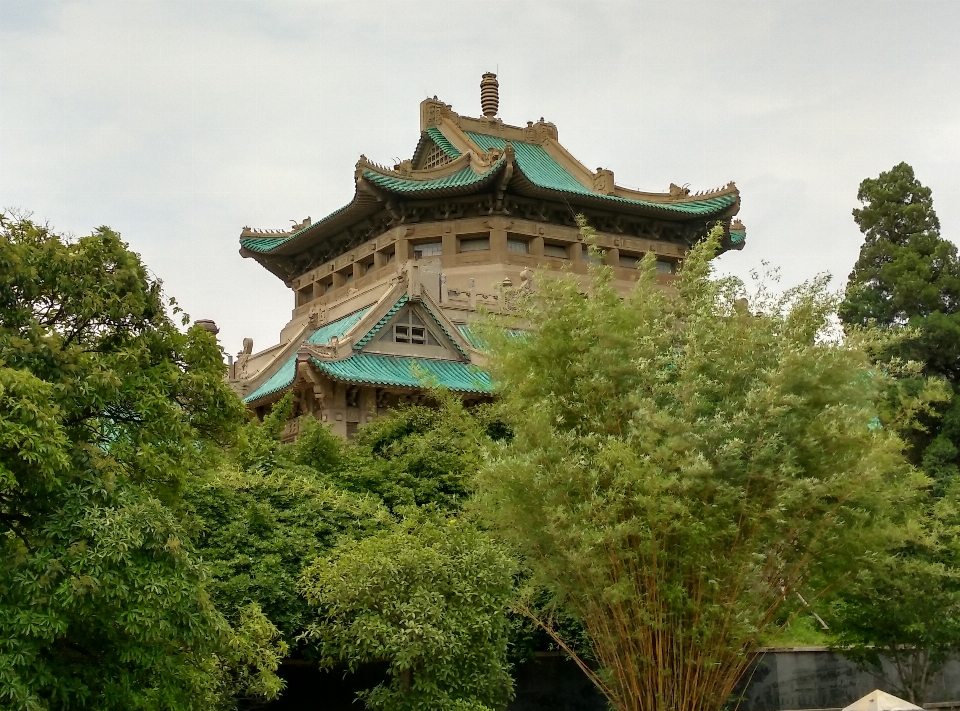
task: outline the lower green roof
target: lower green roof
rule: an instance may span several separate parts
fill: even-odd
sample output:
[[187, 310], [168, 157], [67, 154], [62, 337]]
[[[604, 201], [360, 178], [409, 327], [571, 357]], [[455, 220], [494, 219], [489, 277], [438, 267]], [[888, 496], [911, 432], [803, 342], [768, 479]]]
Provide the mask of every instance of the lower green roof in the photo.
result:
[[[296, 373], [296, 354], [294, 354], [267, 380], [252, 393], [244, 398], [244, 402], [249, 403], [280, 391], [293, 384]], [[313, 333], [306, 341], [312, 344], [327, 344], [333, 337], [342, 338], [373, 306], [369, 306], [355, 312], [323, 326]]]
[[250, 403], [285, 389], [293, 384], [296, 373], [296, 354], [294, 354], [266, 381], [252, 393], [244, 398], [244, 403]]
[[346, 382], [399, 387], [421, 388], [430, 385], [438, 385], [453, 391], [488, 394], [493, 392], [491, 379], [487, 372], [466, 363], [408, 357], [399, 357], [360, 353], [345, 360], [330, 362], [313, 359], [314, 365], [331, 377]]
[[[487, 394], [493, 392], [489, 373], [465, 363], [412, 357], [400, 357], [360, 353], [356, 353], [349, 358], [334, 362], [312, 359], [313, 364], [332, 378], [346, 382], [387, 386], [421, 388], [431, 384], [439, 385], [453, 391]], [[292, 385], [296, 376], [296, 354], [294, 354], [267, 380], [252, 393], [244, 398], [244, 402], [251, 403], [284, 390]], [[373, 307], [369, 306], [325, 325], [313, 333], [306, 341], [312, 344], [326, 344], [334, 337], [341, 338]], [[404, 296], [378, 326], [408, 300]]]

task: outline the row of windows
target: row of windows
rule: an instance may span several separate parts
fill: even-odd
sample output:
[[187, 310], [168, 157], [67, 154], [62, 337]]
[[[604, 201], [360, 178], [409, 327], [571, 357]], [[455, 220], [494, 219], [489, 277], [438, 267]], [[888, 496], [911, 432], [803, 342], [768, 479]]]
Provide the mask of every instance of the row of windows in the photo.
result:
[[[458, 252], [463, 253], [479, 251], [488, 251], [490, 247], [490, 236], [462, 236], [458, 241]], [[413, 247], [414, 259], [436, 258], [442, 255], [442, 241], [435, 241], [415, 243]], [[519, 237], [508, 236], [507, 248], [510, 253], [529, 254], [530, 248], [530, 240]], [[561, 244], [544, 243], [543, 256], [560, 259], [569, 259], [568, 247]], [[641, 256], [620, 253], [618, 266], [633, 269], [638, 268]], [[657, 259], [657, 269], [658, 273], [674, 273], [676, 269], [676, 262], [668, 259]], [[299, 290], [297, 298], [299, 304], [306, 303], [316, 296], [312, 285]], [[334, 281], [332, 277], [318, 284], [319, 295], [334, 289]], [[343, 278], [343, 284], [349, 284], [354, 278], [353, 265], [340, 272]], [[371, 262], [360, 264], [360, 275], [366, 274], [374, 269], [375, 263]], [[602, 263], [601, 259], [590, 252], [585, 250], [585, 259], [592, 263]], [[395, 252], [384, 253], [384, 265], [395, 261]]]
[[[486, 251], [490, 249], [490, 237], [465, 237], [459, 239], [459, 252], [464, 253], [478, 251]], [[438, 241], [415, 244], [414, 249], [414, 258], [418, 259], [442, 256], [442, 243]], [[544, 256], [562, 259], [569, 259], [568, 247], [560, 244], [545, 243], [543, 249]], [[507, 241], [508, 251], [521, 254], [529, 254], [529, 241], [524, 239], [510, 237]], [[638, 269], [641, 257], [622, 253], [619, 257], [619, 267]], [[667, 259], [657, 259], [657, 272], [662, 273], [675, 273], [675, 262]], [[585, 251], [585, 257], [588, 262], [598, 264], [603, 263], [602, 258], [589, 251]]]

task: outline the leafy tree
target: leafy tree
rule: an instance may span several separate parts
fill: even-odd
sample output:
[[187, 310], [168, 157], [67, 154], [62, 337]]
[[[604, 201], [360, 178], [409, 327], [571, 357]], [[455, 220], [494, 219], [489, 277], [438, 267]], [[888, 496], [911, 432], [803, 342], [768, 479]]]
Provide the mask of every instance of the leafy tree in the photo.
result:
[[458, 509], [469, 495], [473, 477], [481, 458], [481, 447], [485, 434], [482, 419], [468, 415], [456, 397], [438, 391], [434, 394], [438, 407], [415, 406], [399, 409], [387, 417], [367, 425], [358, 433], [352, 465], [340, 474], [339, 485], [351, 490], [376, 493], [390, 508], [431, 505], [451, 510]]
[[303, 573], [303, 591], [318, 610], [318, 619], [307, 632], [326, 666], [344, 662], [352, 669], [363, 663], [388, 660], [390, 681], [362, 694], [369, 709], [429, 709], [446, 711], [500, 708], [509, 700], [512, 685], [506, 660], [508, 623], [505, 612], [512, 593], [513, 560], [485, 533], [466, 520], [426, 510], [408, 510], [408, 516], [393, 527], [362, 540], [341, 544], [329, 556], [318, 560]]
[[326, 555], [342, 539], [361, 539], [394, 521], [376, 496], [342, 490], [331, 483], [329, 467], [344, 455], [345, 445], [317, 421], [305, 417], [300, 438], [293, 445], [280, 446], [279, 436], [287, 409], [281, 403], [263, 424], [248, 423], [234, 463], [227, 464], [198, 479], [186, 496], [194, 515], [194, 532], [198, 547], [209, 564], [212, 577], [208, 587], [218, 608], [233, 620], [251, 603], [256, 603], [281, 632], [285, 641], [293, 647], [312, 616], [311, 607], [296, 589], [301, 570], [319, 555]]
[[232, 681], [253, 692], [274, 696], [279, 689], [272, 627], [251, 607], [243, 627], [231, 628], [211, 604], [205, 588], [206, 571], [193, 552], [178, 511], [180, 490], [196, 473], [210, 466], [242, 420], [242, 405], [223, 383], [221, 354], [212, 337], [197, 326], [182, 334], [166, 314], [159, 282], [149, 277], [137, 256], [108, 227], [76, 240], [67, 240], [23, 217], [4, 215], [0, 223], [0, 704], [7, 708], [206, 709], [219, 706]]
[[860, 570], [852, 584], [846, 585], [825, 613], [829, 618], [834, 648], [880, 678], [885, 678], [883, 657], [892, 663], [899, 678], [899, 694], [917, 705], [924, 703], [932, 678], [960, 648], [960, 549], [957, 542], [960, 531], [955, 490], [950, 496], [922, 506], [920, 519], [905, 531], [899, 545]]
[[354, 442], [344, 442], [313, 418], [303, 418], [297, 442], [281, 446], [280, 434], [292, 408], [289, 395], [277, 404], [263, 422], [245, 425], [228, 464], [202, 478], [187, 493], [200, 549], [214, 576], [209, 586], [216, 604], [232, 620], [247, 604], [257, 603], [278, 627], [297, 655], [319, 659], [325, 665], [388, 662], [393, 681], [363, 695], [369, 708], [430, 708], [477, 711], [510, 695], [506, 648], [510, 625], [503, 613], [513, 584], [507, 569], [512, 563], [483, 533], [457, 516], [471, 489], [487, 429], [502, 436], [492, 415], [481, 409], [468, 414], [456, 398], [437, 391], [438, 408], [414, 407], [401, 409], [363, 429]]
[[[960, 443], [960, 399], [956, 395], [960, 379], [960, 262], [955, 245], [940, 236], [940, 223], [933, 208], [932, 193], [916, 179], [913, 169], [904, 163], [861, 183], [857, 197], [863, 206], [852, 213], [866, 239], [850, 277], [840, 314], [844, 323], [852, 327], [873, 327], [896, 337], [885, 339], [886, 346], [875, 353], [874, 360], [899, 379], [891, 400], [907, 399], [922, 388], [927, 375], [939, 379], [947, 393], [934, 407], [896, 428], [909, 445], [907, 456], [930, 477], [931, 489], [918, 503], [916, 525], [908, 529], [895, 549], [861, 571], [857, 579], [833, 604], [831, 623], [839, 649], [868, 668], [881, 671], [881, 654], [891, 660], [898, 671], [902, 694], [916, 703], [923, 703], [930, 679], [960, 647], [960, 551], [957, 546], [958, 447]], [[909, 358], [923, 367], [906, 369], [900, 365]]]
[[[734, 279], [710, 280], [708, 266], [720, 240], [717, 229], [687, 257], [673, 296], [658, 289], [652, 255], [643, 260], [636, 290], [624, 300], [610, 285], [610, 269], [595, 268], [586, 299], [573, 278], [540, 279], [534, 295], [516, 294], [514, 318], [486, 331], [491, 367], [514, 438], [496, 445], [477, 485], [480, 503], [490, 521], [521, 550], [538, 581], [583, 622], [601, 670], [582, 666], [617, 709], [719, 710], [751, 660], [761, 638], [784, 622], [798, 591], [810, 601], [872, 551], [882, 550], [890, 537], [889, 515], [915, 493], [916, 478], [900, 456], [900, 442], [890, 429], [873, 427], [888, 376], [874, 372], [854, 333], [844, 343], [825, 337], [836, 306], [823, 278], [776, 298], [760, 289], [748, 313], [739, 300], [744, 287]], [[509, 337], [509, 326], [525, 327], [525, 338]]]

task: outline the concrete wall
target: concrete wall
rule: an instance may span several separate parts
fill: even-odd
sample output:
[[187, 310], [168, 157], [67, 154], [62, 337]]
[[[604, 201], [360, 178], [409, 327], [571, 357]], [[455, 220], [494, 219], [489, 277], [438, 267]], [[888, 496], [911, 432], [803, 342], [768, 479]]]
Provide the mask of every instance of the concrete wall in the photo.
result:
[[[888, 669], [887, 682], [862, 671], [841, 656], [819, 648], [771, 651], [762, 657], [745, 680], [745, 690], [738, 711], [781, 711], [823, 709], [838, 710], [876, 688], [896, 693], [895, 686], [888, 680], [896, 678], [892, 668]], [[606, 701], [574, 664], [560, 655], [544, 654], [522, 664], [515, 671], [515, 698], [506, 711], [608, 711]], [[288, 682], [288, 690], [278, 702], [262, 707], [271, 711], [356, 711], [363, 706], [350, 702], [357, 690], [375, 685], [384, 675], [384, 667], [368, 666], [352, 676], [341, 671], [319, 672], [315, 668], [299, 665], [281, 667], [281, 673]], [[946, 702], [960, 700], [960, 663], [953, 661], [935, 678], [931, 690], [928, 707], [951, 707]]]
[[[743, 699], [739, 707], [740, 711], [778, 711], [788, 709], [818, 709], [841, 708], [877, 688], [896, 694], [896, 672], [892, 665], [885, 663], [884, 679], [862, 671], [841, 655], [817, 648], [770, 651], [761, 657], [744, 680]], [[960, 663], [952, 661], [933, 680], [928, 695], [927, 702], [946, 702], [960, 699]]]

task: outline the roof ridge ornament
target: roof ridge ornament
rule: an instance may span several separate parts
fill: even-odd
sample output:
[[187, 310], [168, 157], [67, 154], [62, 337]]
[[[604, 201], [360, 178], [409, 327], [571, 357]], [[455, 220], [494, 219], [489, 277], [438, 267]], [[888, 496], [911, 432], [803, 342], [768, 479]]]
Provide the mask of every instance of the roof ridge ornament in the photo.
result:
[[495, 117], [498, 111], [499, 105], [499, 99], [497, 74], [488, 72], [483, 74], [480, 85], [481, 95], [481, 106], [484, 117], [491, 118]]

